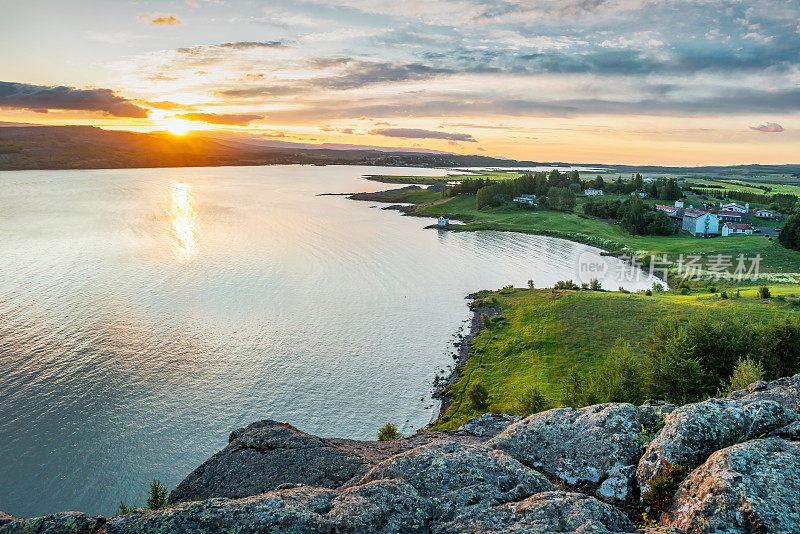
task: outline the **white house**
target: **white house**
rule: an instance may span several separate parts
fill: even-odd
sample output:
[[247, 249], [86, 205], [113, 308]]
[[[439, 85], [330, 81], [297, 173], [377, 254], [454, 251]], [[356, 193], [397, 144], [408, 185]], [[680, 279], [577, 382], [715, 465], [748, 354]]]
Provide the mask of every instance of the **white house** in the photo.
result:
[[716, 213], [722, 223], [727, 221], [734, 222], [742, 222], [742, 212], [731, 210], [720, 210]]
[[682, 199], [678, 199], [677, 201], [676, 199], [674, 206], [677, 208], [684, 208], [684, 200]]
[[537, 199], [537, 195], [527, 194], [523, 194], [514, 198], [513, 201], [519, 204], [527, 205], [533, 207], [538, 207]]
[[751, 235], [754, 230], [751, 224], [746, 224], [730, 222], [725, 222], [722, 228], [721, 235], [725, 237], [733, 235]]
[[760, 209], [756, 211], [755, 216], [759, 218], [767, 218], [771, 219], [776, 217], [775, 213], [769, 210], [765, 209]]
[[682, 228], [697, 237], [709, 237], [719, 234], [719, 219], [716, 215], [704, 210], [686, 210], [682, 220]]
[[742, 213], [749, 213], [749, 203], [747, 203], [743, 206], [737, 203], [729, 203], [727, 204], [720, 204], [720, 209], [728, 211], [736, 211]]
[[587, 196], [601, 196], [604, 194], [602, 190], [590, 188], [585, 190], [584, 194]]
[[450, 224], [449, 223], [449, 218], [448, 218], [444, 216], [440, 216], [438, 219], [438, 226], [441, 227], [445, 227]]
[[677, 213], [679, 208], [673, 206], [663, 205], [655, 205], [656, 209], [664, 212], [668, 215], [678, 214]]

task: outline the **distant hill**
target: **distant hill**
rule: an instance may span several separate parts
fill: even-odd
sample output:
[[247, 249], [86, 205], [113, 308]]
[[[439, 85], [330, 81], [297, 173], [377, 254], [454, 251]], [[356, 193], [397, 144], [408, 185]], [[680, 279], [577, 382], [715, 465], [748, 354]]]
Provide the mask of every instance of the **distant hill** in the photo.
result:
[[218, 133], [178, 136], [166, 133], [140, 133], [110, 130], [89, 126], [50, 126], [30, 125], [18, 126], [0, 122], [0, 170], [45, 169], [79, 169], [250, 165], [293, 164], [340, 164], [386, 166], [454, 167], [458, 168], [475, 167], [501, 168], [547, 166], [569, 167], [577, 165], [623, 175], [628, 175], [636, 172], [681, 174], [758, 176], [768, 174], [786, 174], [800, 177], [800, 165], [750, 165], [703, 167], [671, 167], [616, 165], [585, 163], [523, 161], [477, 155], [463, 155], [419, 149], [330, 144], [314, 145], [259, 138], [254, 136]]

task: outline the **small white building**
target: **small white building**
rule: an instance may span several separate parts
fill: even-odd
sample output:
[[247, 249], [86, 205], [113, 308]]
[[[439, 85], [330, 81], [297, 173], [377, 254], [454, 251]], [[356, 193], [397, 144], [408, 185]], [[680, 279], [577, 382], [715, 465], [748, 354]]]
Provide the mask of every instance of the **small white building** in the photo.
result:
[[631, 196], [638, 196], [638, 197], [643, 199], [648, 197], [648, 193], [644, 191], [638, 190], [640, 191], [635, 191], [631, 193]]
[[655, 205], [656, 209], [664, 212], [668, 215], [672, 215], [677, 214], [679, 208], [673, 206], [663, 205]]
[[725, 222], [722, 227], [721, 234], [724, 237], [735, 235], [749, 235], [753, 234], [754, 229], [752, 225], [748, 224], [737, 223], [731, 222]]
[[716, 213], [721, 222], [742, 222], [742, 212], [731, 210], [720, 210]]
[[516, 203], [533, 207], [538, 207], [537, 196], [532, 194], [523, 194], [515, 198], [512, 200]]
[[690, 209], [685, 211], [682, 221], [682, 228], [697, 237], [711, 237], [719, 234], [719, 219], [716, 215], [704, 210], [696, 210]]
[[765, 209], [760, 209], [755, 212], [755, 216], [759, 218], [761, 218], [772, 219], [776, 217], [776, 215], [773, 211]]
[[677, 201], [676, 199], [674, 206], [677, 208], [684, 208], [684, 200], [682, 199], [678, 199]]
[[440, 227], [444, 227], [448, 226], [450, 222], [449, 218], [448, 218], [444, 216], [440, 216], [438, 219], [438, 226]]
[[599, 189], [590, 188], [586, 189], [584, 193], [586, 196], [601, 196], [605, 193], [603, 191]]
[[742, 213], [749, 213], [749, 202], [743, 206], [737, 203], [728, 203], [726, 204], [720, 204], [720, 209], [728, 211], [736, 211]]

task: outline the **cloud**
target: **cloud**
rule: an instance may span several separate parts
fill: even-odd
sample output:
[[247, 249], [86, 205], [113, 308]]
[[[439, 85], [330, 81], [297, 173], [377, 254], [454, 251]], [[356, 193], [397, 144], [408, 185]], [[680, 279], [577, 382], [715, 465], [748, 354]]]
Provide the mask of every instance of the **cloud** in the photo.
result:
[[221, 48], [225, 48], [241, 50], [247, 49], [268, 48], [276, 48], [287, 47], [282, 41], [241, 41], [239, 42], [228, 42], [215, 45]]
[[749, 129], [757, 131], [764, 133], [778, 133], [786, 131], [781, 125], [773, 122], [769, 122], [758, 126], [750, 126]]
[[174, 117], [188, 120], [204, 122], [211, 124], [235, 126], [246, 126], [256, 120], [265, 118], [261, 115], [249, 114], [226, 114], [204, 113], [192, 113], [176, 114]]
[[181, 24], [181, 21], [171, 14], [166, 16], [159, 16], [154, 18], [150, 20], [150, 23], [154, 25], [165, 25], [169, 26]]
[[369, 133], [373, 135], [378, 135], [388, 137], [412, 139], [441, 139], [450, 141], [471, 142], [478, 142], [471, 134], [459, 133], [452, 133], [422, 129], [404, 128], [385, 128], [372, 130]]
[[144, 108], [137, 106], [127, 99], [116, 94], [112, 90], [100, 88], [80, 89], [64, 86], [47, 86], [10, 82], [0, 82], [0, 108], [25, 109], [45, 113], [49, 110], [70, 110], [97, 111], [119, 117], [144, 118], [148, 117], [148, 111]]
[[182, 104], [170, 101], [148, 101], [143, 104], [152, 108], [169, 111], [175, 111], [180, 110], [184, 111], [188, 110], [193, 109], [193, 106], [187, 105]]

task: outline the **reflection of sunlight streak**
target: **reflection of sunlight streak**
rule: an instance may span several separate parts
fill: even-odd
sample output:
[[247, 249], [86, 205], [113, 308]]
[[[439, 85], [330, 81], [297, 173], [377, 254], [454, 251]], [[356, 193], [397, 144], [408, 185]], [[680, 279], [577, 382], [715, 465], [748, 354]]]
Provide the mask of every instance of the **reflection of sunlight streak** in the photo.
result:
[[196, 229], [196, 220], [197, 216], [194, 198], [191, 193], [189, 184], [178, 182], [172, 183], [171, 204], [167, 213], [170, 218], [175, 239], [174, 250], [176, 257], [181, 264], [188, 261], [197, 253], [198, 243]]

